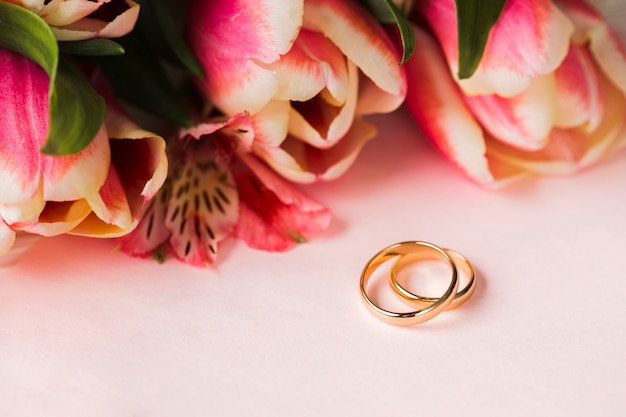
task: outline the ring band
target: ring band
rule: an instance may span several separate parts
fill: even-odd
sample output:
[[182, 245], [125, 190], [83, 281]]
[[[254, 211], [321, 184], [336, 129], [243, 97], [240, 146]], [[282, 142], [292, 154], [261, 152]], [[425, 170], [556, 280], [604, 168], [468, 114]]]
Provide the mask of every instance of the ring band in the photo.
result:
[[[457, 291], [459, 283], [456, 266], [452, 257], [444, 250], [437, 246], [430, 243], [419, 241], [410, 241], [393, 244], [381, 250], [368, 261], [362, 272], [360, 280], [360, 288], [361, 298], [365, 305], [371, 313], [384, 322], [395, 325], [404, 326], [419, 324], [434, 317], [448, 307]], [[367, 294], [366, 287], [369, 280], [374, 271], [383, 263], [397, 256], [404, 256], [410, 254], [421, 254], [421, 259], [436, 260], [442, 261], [450, 267], [451, 273], [451, 283], [443, 295], [437, 298], [429, 305], [419, 310], [399, 313], [384, 309], [376, 305]]]
[[[439, 299], [436, 297], [429, 297], [420, 295], [409, 291], [400, 284], [397, 278], [398, 272], [408, 265], [420, 260], [426, 259], [418, 253], [411, 253], [399, 257], [393, 264], [390, 270], [389, 281], [394, 292], [401, 297], [402, 301], [413, 307], [419, 307], [426, 303], [433, 303]], [[454, 261], [457, 269], [462, 270], [469, 278], [468, 283], [456, 293], [452, 301], [446, 309], [453, 309], [458, 307], [464, 303], [473, 293], [475, 288], [475, 272], [473, 266], [464, 256], [453, 250], [445, 248], [443, 249]]]

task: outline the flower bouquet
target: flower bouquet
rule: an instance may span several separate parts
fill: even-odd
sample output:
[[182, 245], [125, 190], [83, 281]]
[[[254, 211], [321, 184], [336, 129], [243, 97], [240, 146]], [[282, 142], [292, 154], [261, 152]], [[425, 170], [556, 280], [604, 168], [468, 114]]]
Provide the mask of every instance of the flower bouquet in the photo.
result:
[[426, 137], [469, 178], [486, 187], [497, 187], [532, 174], [573, 173], [622, 148], [626, 140], [626, 50], [598, 10], [604, 3], [579, 0], [361, 0], [190, 0], [184, 3], [153, 0], [12, 0], [0, 2], [0, 214], [0, 256], [9, 253], [18, 234], [52, 235], [67, 234], [118, 239], [121, 252], [162, 261], [170, 255], [194, 266], [214, 265], [221, 241], [234, 236], [261, 250], [284, 251], [325, 231], [332, 217], [329, 209], [307, 197], [299, 185], [335, 180], [347, 171], [367, 142], [376, 137], [394, 144], [367, 119], [368, 115], [393, 112], [405, 105]]

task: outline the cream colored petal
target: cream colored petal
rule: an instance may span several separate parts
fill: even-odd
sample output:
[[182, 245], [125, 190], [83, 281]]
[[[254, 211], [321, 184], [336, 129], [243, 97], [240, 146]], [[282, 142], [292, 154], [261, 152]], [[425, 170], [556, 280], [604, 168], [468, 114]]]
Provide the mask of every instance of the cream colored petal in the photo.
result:
[[132, 31], [139, 15], [139, 5], [131, 0], [123, 0], [128, 8], [118, 15], [111, 21], [102, 20], [94, 17], [86, 17], [75, 22], [64, 26], [51, 26], [51, 29], [58, 40], [72, 41], [73, 40], [83, 40], [97, 37], [102, 38], [116, 38], [126, 35]]
[[17, 227], [21, 224], [37, 222], [40, 214], [45, 206], [45, 202], [42, 197], [42, 190], [40, 186], [39, 191], [31, 198], [22, 202], [13, 204], [0, 206], [0, 216], [10, 225]]
[[588, 135], [583, 129], [553, 129], [548, 144], [545, 148], [535, 152], [525, 152], [512, 148], [493, 140], [488, 140], [488, 153], [493, 156], [512, 165], [528, 171], [545, 174], [567, 174], [575, 172], [598, 161], [602, 157], [626, 145], [626, 100], [619, 90], [604, 78], [603, 83], [603, 95], [606, 101], [604, 117], [596, 130]]
[[201, 89], [213, 103], [225, 113], [230, 115], [245, 111], [255, 114], [273, 98], [277, 90], [278, 80], [274, 73], [263, 66], [276, 61], [290, 49], [297, 36], [302, 22], [303, 0], [241, 0], [236, 2], [224, 1], [195, 1], [189, 3], [186, 26], [188, 43], [205, 71], [205, 77], [197, 81]]
[[264, 147], [278, 147], [284, 140], [287, 136], [288, 130], [288, 126], [290, 122], [290, 113], [291, 109], [289, 101], [282, 101], [272, 100], [258, 112], [252, 116], [253, 129], [255, 135], [254, 142]]
[[43, 182], [43, 199], [47, 201], [64, 201], [77, 200], [96, 193], [104, 183], [109, 169], [110, 157], [109, 141], [106, 128], [103, 126], [94, 139], [85, 149], [76, 154], [65, 156], [55, 156], [41, 155]]
[[49, 5], [50, 6], [46, 12], [42, 17], [50, 26], [65, 26], [74, 23], [99, 9], [104, 3], [108, 3], [110, 0], [68, 0], [62, 1], [56, 0], [52, 0]]
[[86, 197], [89, 204], [95, 215], [106, 224], [115, 225], [121, 229], [130, 230], [134, 220], [126, 197], [126, 193], [114, 166], [111, 166], [105, 183], [98, 192]]
[[506, 98], [495, 95], [466, 97], [465, 102], [486, 131], [499, 140], [519, 148], [527, 150], [537, 150], [546, 145], [551, 130], [555, 122], [557, 110], [557, 100], [555, 77], [551, 74], [536, 77], [532, 79], [528, 89], [514, 97]]
[[491, 171], [489, 162], [485, 155], [486, 148], [483, 130], [466, 106], [461, 93], [447, 69], [447, 64], [437, 44], [430, 34], [422, 29], [414, 27], [416, 41], [419, 46], [406, 65], [407, 73], [410, 82], [406, 102], [406, 106], [425, 134], [446, 157], [461, 168], [468, 177], [481, 184], [491, 186], [498, 180]]
[[131, 120], [110, 105], [105, 117], [105, 122], [110, 136], [111, 158], [112, 163], [125, 191], [133, 219], [138, 217], [145, 202], [154, 196], [164, 183], [168, 173], [168, 163], [166, 151], [166, 145], [164, 139], [153, 133], [142, 129]]
[[20, 225], [20, 230], [38, 234], [45, 236], [53, 236], [70, 232], [75, 227], [92, 213], [91, 209], [86, 200], [81, 199], [76, 201], [58, 202], [47, 202], [38, 220], [38, 222]]
[[606, 21], [586, 4], [581, 1], [564, 1], [562, 6], [565, 12], [574, 23], [577, 28], [573, 36], [573, 41], [580, 45], [587, 45], [599, 66], [610, 81], [626, 95], [626, 51], [615, 31], [608, 25]]
[[[390, 94], [403, 98], [406, 92], [406, 80], [403, 67], [398, 65], [400, 58], [395, 47], [379, 24], [363, 9], [348, 2], [333, 0], [307, 0], [305, 4], [304, 17], [304, 27], [321, 32], [333, 41], [342, 52], [353, 62], [382, 90]], [[401, 100], [396, 104], [400, 105]]]
[[347, 100], [343, 106], [337, 107], [328, 102], [322, 94], [304, 103], [292, 103], [292, 109], [289, 119], [289, 134], [312, 146], [322, 149], [326, 149], [335, 146], [349, 130], [355, 117], [358, 94], [358, 72], [355, 64], [349, 61], [349, 84]]
[[533, 77], [549, 73], [556, 69], [567, 53], [574, 25], [551, 0], [508, 0], [497, 22], [490, 33], [481, 62], [475, 72], [470, 78], [458, 81], [458, 46], [456, 12], [454, 0], [424, 0], [416, 3], [416, 7], [422, 11], [436, 35], [446, 56], [450, 71], [466, 95], [499, 95], [505, 97], [513, 97], [525, 90]]
[[360, 119], [356, 119], [347, 133], [335, 146], [325, 149], [319, 149], [311, 146], [294, 137], [289, 136], [280, 147], [267, 148], [255, 147], [255, 153], [259, 156], [278, 173], [289, 180], [299, 183], [310, 183], [318, 181], [326, 181], [335, 179], [344, 174], [353, 163], [364, 145], [377, 134], [376, 127]]

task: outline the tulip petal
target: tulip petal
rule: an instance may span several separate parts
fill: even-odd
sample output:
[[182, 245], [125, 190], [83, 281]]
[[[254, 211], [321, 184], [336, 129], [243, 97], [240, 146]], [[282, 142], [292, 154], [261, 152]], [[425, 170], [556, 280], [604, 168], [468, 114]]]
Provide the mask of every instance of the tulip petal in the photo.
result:
[[45, 179], [43, 185], [43, 198], [47, 201], [66, 201], [79, 199], [97, 192], [104, 183], [106, 179], [110, 162], [110, 155], [109, 142], [106, 128], [103, 126], [94, 139], [87, 147], [78, 153], [65, 156], [51, 156], [41, 155], [42, 173]]
[[36, 223], [46, 203], [43, 199], [41, 190], [40, 190], [35, 196], [28, 200], [18, 203], [7, 205], [0, 205], [0, 216], [7, 224], [16, 229], [20, 228], [25, 224]]
[[[51, 6], [47, 8], [45, 4], [47, 2], [44, 0], [11, 0], [11, 3], [18, 5], [27, 9], [36, 14], [38, 14], [43, 11], [47, 12], [55, 7]], [[48, 5], [53, 2], [61, 1], [63, 0], [53, 0], [48, 2]]]
[[188, 42], [204, 69], [206, 76], [199, 83], [201, 88], [213, 103], [227, 114], [235, 114], [245, 110], [254, 113], [261, 109], [277, 92], [278, 82], [274, 72], [262, 66], [276, 61], [291, 48], [302, 23], [303, 2], [290, 0], [271, 1], [267, 0], [239, 0], [237, 1], [199, 1], [191, 2], [188, 12], [187, 35]]
[[554, 72], [557, 85], [557, 98], [558, 102], [555, 126], [561, 128], [570, 128], [586, 124], [585, 129], [589, 133], [596, 129], [604, 113], [603, 97], [598, 72], [591, 56], [585, 47], [572, 45], [570, 51], [560, 67]]
[[278, 147], [284, 140], [287, 136], [288, 132], [288, 127], [290, 120], [291, 107], [289, 101], [282, 101], [272, 100], [252, 117], [253, 121], [254, 139], [255, 144], [265, 147]]
[[164, 140], [155, 134], [142, 130], [119, 110], [115, 104], [110, 101], [105, 120], [110, 139], [111, 162], [105, 184], [97, 192], [87, 195], [87, 199], [94, 213], [72, 231], [72, 234], [85, 236], [116, 237], [127, 233], [136, 226], [145, 204], [154, 196], [164, 183], [167, 173], [167, 159]]
[[165, 141], [159, 136], [151, 132], [143, 130], [121, 112], [109, 105], [105, 120], [110, 139], [109, 143], [111, 150], [111, 162], [119, 176], [124, 189], [126, 193], [133, 218], [137, 217], [142, 206], [158, 191], [165, 181], [168, 169], [168, 164]]
[[[569, 20], [550, 0], [508, 0], [497, 23], [493, 27], [486, 45], [482, 60], [473, 76], [467, 79], [458, 81], [460, 86], [467, 95], [488, 95], [495, 94], [505, 97], [512, 97], [525, 90], [533, 77], [549, 73], [555, 70], [567, 54], [570, 38], [574, 28]], [[458, 46], [454, 0], [427, 0], [416, 3], [430, 24], [444, 50], [451, 71], [457, 79], [458, 65]]]
[[570, 19], [575, 23], [576, 31], [573, 36], [573, 43], [580, 45], [584, 45], [588, 43], [588, 47], [598, 65], [611, 82], [615, 85], [626, 95], [626, 51], [622, 45], [617, 35], [609, 26], [604, 19], [585, 3], [579, 0], [561, 0], [559, 3]]
[[41, 67], [21, 55], [5, 49], [0, 49], [0, 116], [0, 159], [2, 166], [0, 173], [0, 201], [4, 204], [12, 204], [30, 199], [38, 192], [40, 177], [40, 157], [39, 148], [45, 143], [48, 129], [48, 102], [49, 78]]
[[[95, 37], [106, 38], [115, 38], [123, 36], [132, 31], [139, 15], [139, 4], [131, 0], [111, 0], [111, 3], [105, 3], [91, 14], [74, 22], [64, 25], [57, 25], [51, 26], [52, 31], [57, 39], [66, 41], [90, 39]], [[66, 4], [79, 3], [75, 1], [62, 2]], [[66, 10], [65, 15], [74, 11], [72, 10]], [[97, 4], [89, 1], [84, 1], [84, 3], [88, 3]], [[69, 17], [75, 17], [70, 14]]]
[[347, 100], [348, 70], [345, 57], [330, 40], [320, 33], [302, 29], [292, 48], [279, 60], [267, 67], [275, 71], [279, 81], [278, 90], [273, 98], [281, 100], [306, 101], [318, 94], [326, 87], [336, 106], [342, 105]]
[[405, 65], [408, 79], [416, 82], [409, 83], [406, 103], [407, 107], [428, 138], [453, 162], [459, 166], [470, 178], [482, 184], [492, 184], [496, 179], [491, 172], [487, 158], [485, 157], [486, 149], [483, 132], [480, 126], [466, 107], [454, 80], [447, 69], [447, 64], [435, 40], [422, 29], [414, 27], [416, 44], [420, 45]]
[[531, 150], [539, 149], [545, 145], [556, 118], [556, 85], [552, 74], [533, 78], [528, 89], [516, 96], [509, 98], [505, 98], [495, 95], [483, 95], [466, 97], [466, 103], [483, 127], [495, 137], [502, 141], [522, 149]]
[[299, 192], [291, 185], [275, 174], [262, 163], [251, 155], [239, 155], [238, 159], [233, 162], [232, 168], [240, 194], [240, 212], [235, 234], [239, 238], [245, 241], [250, 247], [271, 251], [283, 251], [289, 249], [297, 243], [302, 243], [326, 229], [331, 219], [330, 211]]
[[365, 143], [374, 137], [377, 131], [375, 127], [361, 119], [355, 119], [351, 127], [342, 140], [331, 148], [319, 149], [291, 136], [287, 137], [280, 147], [269, 147], [255, 146], [254, 152], [278, 173], [288, 180], [299, 183], [312, 183], [316, 181], [326, 181], [338, 178], [352, 165]]
[[399, 66], [400, 57], [390, 39], [380, 25], [358, 3], [348, 0], [306, 0], [304, 7], [304, 28], [310, 29], [323, 33], [353, 62], [360, 68], [362, 72], [374, 82], [379, 89], [383, 92], [396, 98], [396, 108], [401, 104], [406, 93], [406, 79], [403, 67]]
[[18, 229], [46, 236], [55, 236], [61, 234], [68, 233], [88, 217], [92, 212], [91, 208], [85, 199], [82, 199], [74, 201], [58, 202], [49, 201], [45, 203], [45, 206], [40, 215], [37, 222], [21, 225], [17, 227]]
[[304, 142], [316, 147], [323, 149], [329, 148], [341, 141], [351, 126], [355, 115], [358, 96], [358, 72], [355, 64], [350, 62], [348, 66], [349, 70], [349, 79], [348, 94], [345, 104], [339, 107], [334, 104], [332, 99], [329, 99], [327, 94], [321, 94], [305, 102], [291, 102], [292, 109], [289, 119], [289, 134], [300, 139]]
[[126, 195], [120, 179], [114, 166], [110, 165], [108, 174], [105, 182], [98, 192], [92, 195], [85, 196], [94, 214], [106, 224], [114, 226], [116, 230], [130, 230], [133, 225], [133, 219]]
[[92, 1], [80, 0], [69, 1], [65, 0], [50, 0], [46, 5], [45, 15], [42, 16], [47, 23], [52, 26], [65, 26], [75, 22], [87, 16], [102, 7], [104, 3], [110, 0], [96, 0]]
[[620, 148], [626, 144], [626, 100], [621, 92], [609, 82], [606, 78], [602, 78], [602, 94], [605, 98], [606, 102], [604, 117], [595, 131], [589, 133], [579, 129], [553, 129], [547, 147], [535, 152], [523, 152], [494, 140], [488, 140], [489, 154], [511, 165], [516, 166], [527, 171], [548, 174], [567, 174], [572, 173], [593, 163], [603, 156]]

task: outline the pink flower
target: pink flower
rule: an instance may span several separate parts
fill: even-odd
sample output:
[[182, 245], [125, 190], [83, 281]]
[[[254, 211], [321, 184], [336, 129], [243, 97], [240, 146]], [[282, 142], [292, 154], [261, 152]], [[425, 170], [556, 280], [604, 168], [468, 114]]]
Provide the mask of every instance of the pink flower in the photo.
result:
[[194, 266], [209, 266], [215, 262], [219, 243], [230, 236], [242, 239], [251, 247], [271, 251], [283, 251], [325, 230], [330, 220], [329, 210], [310, 200], [277, 175], [249, 152], [254, 135], [251, 117], [244, 112], [225, 121], [213, 120], [182, 132], [181, 140], [169, 142], [170, 168], [167, 182], [146, 208], [139, 226], [130, 234], [120, 239], [121, 247], [124, 252], [137, 256], [154, 255], [161, 258], [169, 253]]
[[626, 109], [626, 54], [615, 35], [602, 18], [581, 0], [509, 0], [490, 35], [483, 58], [475, 74], [469, 79], [459, 81], [455, 76], [458, 61], [457, 56], [456, 18], [453, 0], [426, 0], [415, 3], [431, 26], [434, 36], [419, 27], [415, 27], [417, 47], [414, 55], [407, 65], [409, 84], [407, 106], [426, 134], [444, 154], [464, 170], [469, 177], [484, 185], [497, 186], [515, 178], [533, 173], [558, 174], [574, 172], [589, 165], [605, 155], [622, 147], [626, 140], [624, 121]]
[[353, 0], [259, 0], [214, 1], [192, 0], [188, 15], [188, 41], [206, 71], [206, 77], [198, 82], [208, 99], [229, 116], [246, 110], [252, 115], [255, 134], [252, 151], [285, 178], [303, 183], [336, 178], [347, 169], [365, 143], [376, 134], [375, 128], [360, 117], [368, 114], [389, 112], [397, 108], [404, 99], [406, 88], [404, 70], [398, 65], [399, 57], [395, 48], [378, 23]]
[[114, 38], [122, 36], [128, 33], [133, 29], [139, 13], [139, 5], [131, 0], [8, 0], [9, 2], [23, 7], [38, 15], [49, 24], [57, 40], [82, 40], [96, 37], [109, 38]]
[[4, 49], [0, 49], [0, 115], [0, 230], [0, 255], [6, 253], [13, 244], [16, 229], [48, 236], [67, 233], [91, 236], [111, 237], [123, 235], [136, 226], [142, 205], [157, 191], [165, 179], [167, 164], [163, 139], [151, 133], [141, 130], [109, 102], [105, 122], [95, 138], [83, 151], [69, 156], [55, 157], [42, 154], [38, 151], [46, 140], [48, 128], [48, 102], [49, 78], [39, 66], [20, 55]]

